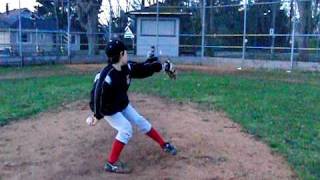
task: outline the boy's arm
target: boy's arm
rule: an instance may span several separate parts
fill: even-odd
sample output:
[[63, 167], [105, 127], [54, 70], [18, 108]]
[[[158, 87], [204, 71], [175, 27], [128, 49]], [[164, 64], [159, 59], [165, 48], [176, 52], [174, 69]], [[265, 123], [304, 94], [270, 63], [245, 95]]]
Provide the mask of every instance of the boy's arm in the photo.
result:
[[90, 102], [90, 105], [95, 117], [99, 120], [103, 118], [104, 116], [102, 112], [101, 113], [102, 99], [102, 93], [107, 94], [111, 94], [107, 92], [110, 91], [111, 87], [111, 80], [109, 76], [106, 74], [109, 72], [103, 71], [101, 73], [96, 76], [94, 86], [96, 86], [92, 89], [91, 96], [92, 102]]
[[103, 114], [101, 112], [101, 103], [103, 83], [103, 79], [101, 82], [100, 79], [98, 79], [96, 83], [94, 85], [95, 87], [93, 88], [92, 97], [93, 95], [92, 100], [93, 98], [92, 106], [92, 110], [94, 114], [94, 117], [98, 119], [98, 120], [103, 118]]
[[133, 62], [129, 62], [128, 65], [130, 72], [132, 78], [145, 78], [151, 76], [156, 72], [160, 72], [163, 68], [163, 65], [158, 60], [158, 58], [154, 57], [155, 58], [150, 58], [144, 62], [143, 63]]

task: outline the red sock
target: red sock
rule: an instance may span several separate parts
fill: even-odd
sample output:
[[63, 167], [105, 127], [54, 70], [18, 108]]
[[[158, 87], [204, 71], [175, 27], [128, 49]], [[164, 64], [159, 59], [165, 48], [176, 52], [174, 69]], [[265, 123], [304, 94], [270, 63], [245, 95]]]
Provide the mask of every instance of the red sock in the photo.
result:
[[116, 139], [115, 139], [113, 143], [111, 153], [110, 153], [108, 162], [112, 164], [114, 164], [119, 158], [120, 154], [122, 150], [125, 145], [125, 144], [121, 142]]
[[147, 133], [145, 134], [148, 136], [158, 143], [162, 148], [165, 144], [165, 143], [163, 139], [157, 131], [153, 128], [151, 128], [151, 130]]

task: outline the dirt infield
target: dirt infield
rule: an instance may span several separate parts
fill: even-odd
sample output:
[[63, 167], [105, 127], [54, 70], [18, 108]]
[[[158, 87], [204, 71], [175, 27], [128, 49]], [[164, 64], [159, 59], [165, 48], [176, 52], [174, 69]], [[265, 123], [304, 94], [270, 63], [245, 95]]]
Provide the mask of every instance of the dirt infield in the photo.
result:
[[266, 145], [256, 140], [250, 135], [243, 133], [238, 125], [232, 122], [221, 113], [211, 111], [211, 112], [200, 110], [195, 104], [178, 104], [159, 98], [145, 95], [133, 94], [131, 98], [134, 106], [151, 121], [154, 126], [167, 138], [177, 146], [179, 153], [176, 157], [172, 157], [162, 152], [156, 143], [135, 131], [134, 137], [126, 147], [122, 155], [122, 159], [135, 169], [131, 175], [117, 175], [104, 172], [102, 167], [116, 132], [104, 121], [100, 122], [96, 127], [88, 127], [84, 120], [89, 111], [86, 102], [81, 101], [61, 107], [60, 110], [43, 113], [31, 119], [15, 122], [0, 129], [0, 179], [82, 179], [86, 180], [91, 179], [295, 179], [295, 175], [281, 157], [272, 153]]

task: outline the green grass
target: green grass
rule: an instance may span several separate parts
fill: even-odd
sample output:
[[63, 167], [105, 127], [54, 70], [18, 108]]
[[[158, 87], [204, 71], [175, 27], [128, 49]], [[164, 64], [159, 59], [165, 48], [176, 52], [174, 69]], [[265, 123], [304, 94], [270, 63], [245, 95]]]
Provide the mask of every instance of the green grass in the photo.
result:
[[[169, 81], [165, 75], [159, 75], [143, 80], [134, 80], [131, 91], [150, 94], [169, 98], [175, 101], [188, 101], [195, 102], [209, 109], [213, 108], [224, 111], [234, 121], [242, 125], [246, 131], [267, 143], [273, 150], [283, 155], [301, 179], [320, 179], [320, 82], [319, 73], [305, 73], [301, 72], [290, 74], [273, 71], [269, 72], [259, 71], [240, 74], [219, 75], [198, 73], [180, 73], [177, 81]], [[44, 78], [34, 78], [15, 80], [0, 80], [0, 121], [3, 125], [11, 120], [26, 117], [50, 109], [58, 107], [62, 103], [80, 99], [87, 98], [91, 86], [93, 75], [75, 75], [73, 76], [56, 76]]]
[[298, 174], [301, 179], [320, 179], [320, 173], [320, 85], [311, 83], [293, 83], [271, 80], [264, 80], [255, 76], [248, 78], [246, 76], [228, 75], [209, 75], [198, 73], [186, 73], [179, 76], [179, 81], [171, 81], [163, 76], [157, 76], [141, 81], [135, 81], [133, 90], [139, 92], [144, 92], [165, 97], [169, 97], [175, 100], [197, 102], [210, 108], [213, 104], [216, 109], [223, 110], [232, 120], [241, 124], [247, 132], [254, 135], [269, 144], [273, 151], [279, 152], [286, 158]]
[[5, 125], [10, 121], [28, 117], [37, 113], [58, 107], [60, 105], [64, 102], [69, 102], [87, 97], [90, 89], [92, 80], [91, 76], [74, 76], [53, 76], [44, 78], [33, 78], [13, 80], [0, 80], [0, 125]]
[[38, 66], [34, 66], [16, 67], [0, 67], [0, 75], [4, 75], [10, 73], [30, 73], [42, 71], [48, 71], [46, 70], [52, 71], [56, 71], [63, 70], [67, 69], [66, 66], [60, 65], [56, 65], [48, 66], [40, 65]]

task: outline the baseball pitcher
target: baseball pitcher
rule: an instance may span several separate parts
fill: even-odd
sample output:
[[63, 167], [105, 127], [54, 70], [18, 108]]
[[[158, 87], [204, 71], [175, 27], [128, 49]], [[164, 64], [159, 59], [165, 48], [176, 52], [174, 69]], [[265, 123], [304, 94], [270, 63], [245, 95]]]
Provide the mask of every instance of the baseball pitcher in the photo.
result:
[[144, 63], [132, 62], [127, 60], [127, 50], [125, 45], [119, 40], [113, 40], [108, 43], [106, 50], [106, 54], [108, 57], [108, 65], [101, 70], [95, 77], [93, 87], [91, 93], [90, 108], [94, 115], [87, 118], [87, 122], [90, 126], [94, 126], [99, 120], [103, 119], [110, 124], [110, 126], [117, 130], [118, 132], [112, 145], [112, 148], [107, 161], [104, 166], [104, 168], [107, 172], [122, 173], [130, 173], [131, 169], [125, 164], [119, 161], [119, 157], [123, 148], [128, 142], [132, 136], [133, 131], [132, 124], [136, 125], [141, 132], [145, 134], [159, 144], [164, 151], [172, 155], [176, 155], [177, 151], [175, 147], [164, 139], [150, 123], [150, 122], [137, 112], [129, 101], [127, 93], [132, 78], [145, 78], [151, 76], [156, 72], [165, 71], [170, 77], [175, 76], [175, 70], [172, 63], [168, 61], [161, 63], [156, 56], [150, 56]]

